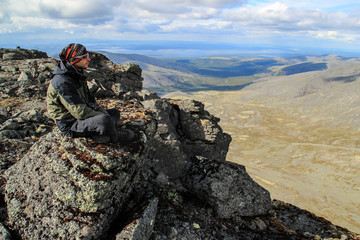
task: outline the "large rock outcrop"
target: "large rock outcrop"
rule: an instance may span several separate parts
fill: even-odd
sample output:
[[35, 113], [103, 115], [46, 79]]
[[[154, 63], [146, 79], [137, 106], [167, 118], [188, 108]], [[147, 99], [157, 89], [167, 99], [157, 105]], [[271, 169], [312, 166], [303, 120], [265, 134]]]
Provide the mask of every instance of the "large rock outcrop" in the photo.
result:
[[161, 173], [161, 181], [168, 179], [173, 182], [179, 179], [180, 175], [188, 160], [192, 157], [197, 155], [217, 160], [225, 161], [229, 145], [231, 141], [230, 135], [224, 133], [218, 124], [219, 120], [206, 111], [203, 104], [197, 101], [191, 100], [174, 100], [156, 99], [141, 102], [145, 108], [149, 109], [155, 112], [157, 117], [157, 130], [153, 139], [149, 144], [149, 154], [155, 162], [152, 165], [156, 172]]
[[111, 62], [101, 54], [91, 53], [92, 63], [88, 70], [90, 90], [99, 98], [99, 103], [105, 108], [117, 108], [122, 112], [117, 128], [128, 127], [136, 132], [137, 140], [129, 145], [111, 144], [97, 138], [91, 139], [80, 138], [74, 139], [63, 136], [54, 126], [46, 114], [45, 95], [53, 68], [57, 61], [38, 51], [19, 49], [13, 50], [0, 49], [1, 62], [0, 75], [1, 92], [0, 125], [0, 154], [2, 158], [0, 185], [5, 201], [0, 201], [0, 235], [7, 239], [84, 239], [276, 239], [311, 239], [325, 237], [355, 237], [353, 233], [332, 224], [305, 211], [278, 201], [271, 202], [269, 193], [250, 178], [243, 166], [226, 162], [226, 154], [232, 137], [222, 131], [218, 119], [205, 110], [202, 103], [191, 100], [160, 99], [155, 93], [142, 89], [141, 69], [135, 64], [120, 66]]
[[5, 175], [7, 181], [5, 193], [8, 210], [9, 224], [25, 239], [98, 239], [105, 235], [112, 222], [123, 209], [136, 185], [140, 182], [140, 167], [145, 159], [136, 151], [131, 152], [127, 149], [115, 146], [100, 145], [93, 141], [84, 139], [70, 139], [64, 136], [56, 130], [41, 138], [20, 161], [7, 171]]
[[211, 205], [219, 218], [227, 219], [231, 218], [236, 219], [237, 217], [248, 216], [257, 216], [267, 214], [270, 209], [271, 204], [270, 197], [270, 193], [255, 182], [250, 177], [247, 173], [244, 166], [238, 165], [233, 163], [227, 162], [212, 161], [204, 158], [200, 159], [196, 158], [192, 158], [187, 167], [184, 171], [182, 181], [185, 187], [195, 194], [199, 198]]
[[130, 63], [123, 65], [123, 66], [115, 64], [103, 55], [98, 53], [92, 52], [90, 54], [91, 61], [87, 70], [90, 81], [89, 83], [90, 89], [96, 97], [104, 98], [105, 97], [116, 97], [120, 99], [129, 99], [133, 98], [138, 99], [142, 99], [135, 93], [139, 93], [142, 89], [143, 79], [141, 75], [142, 69], [138, 65]]
[[33, 50], [24, 49], [20, 47], [15, 48], [17, 49], [8, 49], [0, 48], [0, 57], [3, 61], [10, 60], [20, 60], [33, 59], [37, 59], [48, 58], [47, 54], [44, 52], [32, 49]]

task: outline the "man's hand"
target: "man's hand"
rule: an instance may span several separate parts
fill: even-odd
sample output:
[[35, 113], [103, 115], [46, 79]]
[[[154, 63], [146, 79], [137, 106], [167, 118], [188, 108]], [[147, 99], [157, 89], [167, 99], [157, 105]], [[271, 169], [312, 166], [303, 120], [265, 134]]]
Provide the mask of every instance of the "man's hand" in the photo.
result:
[[95, 104], [91, 102], [87, 103], [87, 106], [96, 111], [99, 110], [99, 107]]

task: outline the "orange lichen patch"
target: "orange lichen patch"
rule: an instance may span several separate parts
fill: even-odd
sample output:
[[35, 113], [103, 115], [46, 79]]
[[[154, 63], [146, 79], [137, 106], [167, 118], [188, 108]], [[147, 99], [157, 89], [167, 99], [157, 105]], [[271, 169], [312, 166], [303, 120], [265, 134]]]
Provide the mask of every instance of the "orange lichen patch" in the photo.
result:
[[89, 139], [84, 139], [82, 142], [82, 144], [92, 150], [98, 153], [99, 153], [115, 158], [119, 158], [123, 157], [126, 153], [123, 149], [119, 149], [116, 145], [110, 143], [108, 144], [101, 144], [93, 140]]
[[[122, 114], [121, 113], [121, 118], [119, 122], [120, 125], [130, 122], [144, 122], [146, 125], [147, 121], [144, 113], [134, 112], [136, 113]], [[145, 118], [145, 122], [144, 120]]]
[[200, 122], [202, 126], [210, 125], [212, 123], [207, 119], [200, 119]]
[[7, 108], [8, 107], [15, 107], [20, 105], [24, 103], [25, 101], [24, 99], [16, 98], [14, 97], [12, 97], [10, 98], [1, 99], [0, 102], [0, 106]]
[[122, 66], [117, 64], [114, 65], [115, 70], [121, 70], [122, 68]]
[[90, 167], [94, 164], [101, 166], [101, 164], [87, 152], [84, 152], [74, 148], [69, 148], [71, 149], [67, 149], [67, 153], [68, 152], [72, 154], [76, 156], [75, 157], [79, 160], [80, 160], [85, 163]]
[[[81, 161], [86, 164], [88, 168], [77, 167], [77, 171], [86, 177], [91, 180], [100, 181], [105, 181], [114, 179], [111, 172], [105, 169], [100, 162], [96, 161], [98, 160], [94, 158], [88, 152], [82, 151], [73, 147], [71, 148], [64, 149], [60, 146], [59, 151], [60, 151], [62, 160], [64, 160], [65, 164], [70, 167], [74, 167], [69, 158], [68, 158], [66, 153], [69, 153], [75, 156], [75, 158]], [[94, 164], [100, 168], [102, 173], [92, 172], [91, 168]]]
[[116, 104], [116, 102], [115, 101], [108, 103], [106, 106], [106, 108], [115, 108]]
[[89, 170], [90, 169], [84, 169], [80, 168], [76, 170], [86, 177], [91, 180], [100, 181], [105, 181], [112, 180], [115, 178], [112, 176], [108, 176], [103, 174], [95, 173]]
[[116, 100], [106, 100], [99, 102], [100, 106], [106, 109], [113, 108], [117, 108], [120, 112], [120, 119], [118, 123], [118, 125], [122, 125], [130, 123], [139, 122], [146, 124], [150, 123], [153, 119], [153, 111], [141, 107], [138, 103], [134, 102], [124, 102]]

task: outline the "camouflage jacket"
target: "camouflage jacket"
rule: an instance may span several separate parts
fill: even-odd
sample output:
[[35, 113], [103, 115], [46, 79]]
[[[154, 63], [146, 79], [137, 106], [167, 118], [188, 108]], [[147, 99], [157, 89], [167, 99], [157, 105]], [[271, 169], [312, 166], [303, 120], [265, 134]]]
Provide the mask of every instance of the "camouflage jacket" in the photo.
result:
[[81, 120], [101, 114], [107, 113], [105, 109], [101, 108], [96, 102], [95, 97], [90, 92], [87, 85], [86, 77], [72, 66], [65, 66], [61, 60], [60, 63], [55, 67], [54, 76], [49, 85], [47, 93], [47, 109], [50, 115], [55, 121], [60, 130], [65, 133], [69, 133], [70, 128], [76, 120]]

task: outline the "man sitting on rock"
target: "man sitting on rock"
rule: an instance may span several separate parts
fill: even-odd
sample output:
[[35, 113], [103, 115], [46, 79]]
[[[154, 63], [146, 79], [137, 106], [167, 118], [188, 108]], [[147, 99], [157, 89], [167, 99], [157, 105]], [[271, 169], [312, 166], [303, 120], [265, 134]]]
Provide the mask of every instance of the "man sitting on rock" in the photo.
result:
[[116, 109], [110, 109], [106, 110], [100, 107], [96, 102], [95, 97], [91, 94], [87, 85], [86, 78], [83, 74], [83, 70], [87, 68], [91, 60], [87, 51], [83, 45], [71, 43], [60, 52], [60, 63], [55, 67], [54, 76], [49, 85], [47, 93], [47, 108], [50, 115], [55, 121], [58, 129], [66, 135], [74, 138], [79, 137], [86, 137], [109, 136], [112, 143], [130, 143], [134, 137], [134, 132], [128, 129], [117, 130], [116, 125], [120, 118], [120, 112]]

